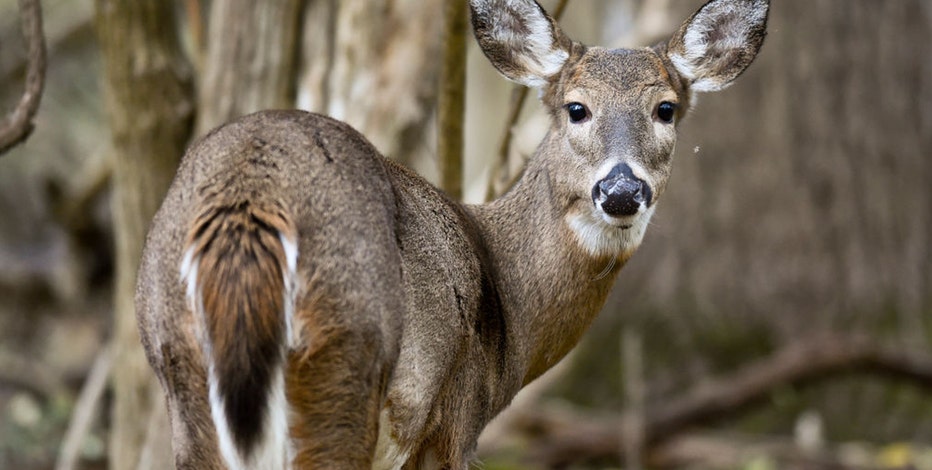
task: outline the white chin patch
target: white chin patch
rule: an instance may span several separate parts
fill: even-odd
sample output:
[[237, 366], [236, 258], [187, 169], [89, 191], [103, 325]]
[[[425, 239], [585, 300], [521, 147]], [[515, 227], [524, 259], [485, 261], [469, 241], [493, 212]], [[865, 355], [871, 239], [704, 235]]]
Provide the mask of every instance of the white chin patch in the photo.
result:
[[642, 208], [635, 216], [623, 219], [615, 219], [606, 215], [600, 210], [592, 209], [567, 215], [567, 222], [581, 247], [589, 254], [594, 257], [618, 256], [632, 253], [640, 245], [654, 211], [654, 205], [646, 209]]

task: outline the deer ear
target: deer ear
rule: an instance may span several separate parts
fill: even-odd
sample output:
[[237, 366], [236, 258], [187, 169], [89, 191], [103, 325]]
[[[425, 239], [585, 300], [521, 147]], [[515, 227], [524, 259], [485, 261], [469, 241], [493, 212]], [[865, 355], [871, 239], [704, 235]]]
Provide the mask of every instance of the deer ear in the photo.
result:
[[745, 70], [755, 58], [764, 40], [770, 0], [712, 0], [707, 3], [683, 24], [667, 44], [667, 55], [677, 71], [691, 82], [691, 89], [699, 92], [716, 91], [726, 88]]
[[532, 87], [542, 87], [561, 71], [568, 58], [572, 42], [559, 28], [551, 17], [534, 0], [470, 0], [473, 28], [480, 47], [496, 69], [510, 80]]

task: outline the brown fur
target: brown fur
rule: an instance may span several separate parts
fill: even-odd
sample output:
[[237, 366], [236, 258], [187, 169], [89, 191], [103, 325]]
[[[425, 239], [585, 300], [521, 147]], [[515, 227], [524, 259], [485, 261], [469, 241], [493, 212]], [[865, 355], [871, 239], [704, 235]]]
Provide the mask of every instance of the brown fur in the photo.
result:
[[[575, 345], [600, 310], [619, 270], [636, 249], [650, 214], [642, 207], [628, 226], [601, 219], [592, 196], [593, 184], [613, 165], [629, 163], [640, 168], [656, 199], [661, 198], [671, 167], [676, 125], [658, 122], [654, 111], [663, 100], [680, 104], [677, 119], [686, 115], [694, 79], [727, 80], [740, 74], [744, 62], [715, 63], [716, 76], [698, 76], [693, 69], [679, 70], [666, 51], [675, 41], [651, 49], [611, 50], [571, 42], [537, 5], [516, 0], [471, 0], [474, 11], [501, 7], [508, 30], [538, 32], [554, 41], [506, 49], [516, 38], [496, 33], [492, 15], [475, 22], [478, 39], [500, 71], [514, 79], [544, 83], [542, 98], [552, 117], [551, 129], [513, 190], [490, 204], [469, 207], [451, 200], [416, 174], [380, 156], [364, 138], [343, 123], [300, 111], [266, 111], [247, 116], [219, 128], [190, 148], [152, 226], [140, 272], [137, 300], [140, 329], [148, 357], [164, 385], [171, 415], [177, 466], [187, 468], [222, 468], [206, 390], [206, 360], [198, 343], [196, 314], [185, 303], [185, 287], [176, 276], [188, 242], [198, 249], [210, 335], [231, 352], [247, 344], [281, 344], [283, 252], [277, 234], [293, 235], [298, 247], [293, 323], [297, 340], [284, 349], [285, 383], [294, 468], [467, 468], [482, 428], [509, 403], [519, 389], [552, 367]], [[565, 60], [558, 73], [541, 78], [528, 66], [540, 54]], [[585, 124], [569, 122], [565, 104], [582, 101], [593, 113]], [[256, 313], [236, 329], [224, 316], [240, 307]], [[741, 9], [753, 4], [746, 0], [714, 0]], [[545, 16], [530, 19], [506, 16], [514, 11]], [[230, 366], [225, 374], [244, 374]]]

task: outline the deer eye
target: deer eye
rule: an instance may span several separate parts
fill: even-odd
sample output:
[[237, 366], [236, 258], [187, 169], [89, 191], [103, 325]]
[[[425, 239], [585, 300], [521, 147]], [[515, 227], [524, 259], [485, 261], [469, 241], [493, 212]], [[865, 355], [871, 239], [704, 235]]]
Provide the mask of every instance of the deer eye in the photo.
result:
[[589, 110], [586, 107], [586, 106], [578, 102], [573, 102], [566, 105], [566, 108], [569, 115], [570, 121], [573, 123], [581, 123], [586, 121], [590, 116]]
[[675, 103], [664, 101], [659, 104], [656, 111], [656, 115], [658, 119], [665, 123], [672, 123], [674, 120], [677, 107]]

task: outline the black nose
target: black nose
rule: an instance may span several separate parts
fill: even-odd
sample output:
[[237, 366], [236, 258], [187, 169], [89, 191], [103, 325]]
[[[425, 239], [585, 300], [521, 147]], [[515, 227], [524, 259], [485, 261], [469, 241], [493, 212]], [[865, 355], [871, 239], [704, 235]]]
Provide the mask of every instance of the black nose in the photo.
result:
[[619, 164], [614, 167], [606, 177], [596, 183], [592, 190], [592, 198], [594, 203], [601, 206], [602, 210], [607, 214], [614, 217], [631, 216], [637, 213], [642, 204], [649, 207], [652, 197], [652, 192], [648, 184], [634, 175], [629, 165], [625, 164]]

